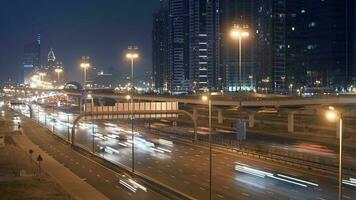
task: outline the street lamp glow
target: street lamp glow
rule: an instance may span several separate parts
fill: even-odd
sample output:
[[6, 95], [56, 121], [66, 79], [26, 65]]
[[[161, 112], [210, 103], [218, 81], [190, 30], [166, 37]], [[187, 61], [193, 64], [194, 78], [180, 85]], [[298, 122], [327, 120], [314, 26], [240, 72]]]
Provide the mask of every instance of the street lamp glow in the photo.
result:
[[126, 56], [126, 58], [131, 59], [136, 59], [140, 56], [136, 53], [127, 53]]
[[58, 68], [56, 69], [55, 70], [56, 73], [60, 73], [63, 72], [63, 69]]
[[91, 94], [88, 94], [87, 97], [87, 99], [92, 99], [93, 98]]
[[233, 40], [239, 40], [243, 38], [247, 38], [249, 36], [249, 32], [245, 31], [244, 30], [237, 27], [236, 29], [236, 27], [234, 28], [230, 31], [230, 35]]
[[131, 98], [131, 96], [129, 95], [127, 95], [125, 96], [126, 100], [130, 100]]
[[205, 102], [209, 100], [209, 97], [205, 95], [204, 95], [201, 97], [203, 102], [204, 100]]
[[338, 118], [336, 111], [332, 110], [328, 110], [327, 112], [326, 110], [325, 116], [327, 120], [331, 122], [335, 122]]
[[90, 63], [82, 63], [81, 62], [80, 67], [86, 69], [90, 67]]

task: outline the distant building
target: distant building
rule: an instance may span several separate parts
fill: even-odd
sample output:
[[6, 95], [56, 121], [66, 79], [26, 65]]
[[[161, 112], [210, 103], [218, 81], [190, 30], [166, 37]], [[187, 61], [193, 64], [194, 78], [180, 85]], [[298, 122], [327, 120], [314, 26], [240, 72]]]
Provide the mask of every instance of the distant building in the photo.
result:
[[96, 74], [96, 75], [94, 83], [94, 87], [97, 88], [112, 88], [115, 84], [115, 79], [112, 73], [108, 72], [106, 72], [103, 70], [98, 70]]
[[51, 47], [47, 57], [47, 66], [51, 66], [52, 67], [56, 65], [56, 57], [52, 48]]
[[54, 70], [58, 69], [62, 69], [63, 70], [60, 75], [60, 79], [59, 82], [62, 82], [64, 77], [64, 67], [62, 62], [58, 61], [53, 49], [51, 47], [47, 55], [47, 64], [41, 67], [40, 70], [42, 72], [46, 73], [46, 75], [44, 78], [45, 81], [56, 83], [58, 82], [58, 73]]
[[24, 47], [23, 54], [23, 83], [28, 84], [30, 83], [30, 81], [32, 74], [34, 70], [40, 68], [41, 64], [40, 59], [41, 52], [41, 48], [40, 35], [38, 35], [37, 38], [37, 40], [25, 45]]
[[155, 87], [158, 91], [162, 92], [167, 89], [168, 79], [168, 1], [162, 0], [160, 8], [158, 12], [153, 14], [153, 18], [152, 43], [152, 66], [153, 80]]

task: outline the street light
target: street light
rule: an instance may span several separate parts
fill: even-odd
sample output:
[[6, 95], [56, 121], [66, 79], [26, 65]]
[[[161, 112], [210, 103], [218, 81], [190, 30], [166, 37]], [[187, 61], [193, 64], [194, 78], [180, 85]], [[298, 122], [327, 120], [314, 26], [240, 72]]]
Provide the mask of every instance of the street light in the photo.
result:
[[291, 84], [289, 85], [290, 95], [293, 96], [293, 86], [295, 85]]
[[231, 30], [230, 35], [233, 40], [238, 41], [239, 47], [239, 89], [241, 92], [242, 88], [242, 40], [243, 38], [247, 38], [249, 36], [249, 32], [243, 29], [245, 28], [241, 28], [237, 25], [234, 25], [233, 29]]
[[64, 70], [60, 68], [56, 68], [55, 71], [57, 74], [57, 81], [59, 85], [60, 79], [60, 73], [64, 72], [62, 71]]
[[47, 74], [43, 72], [41, 72], [38, 74], [40, 78], [40, 85], [43, 86], [43, 76], [44, 78]]
[[[134, 96], [133, 98], [134, 92], [134, 79], [133, 81], [134, 75], [134, 61], [136, 58], [137, 60], [139, 56], [138, 54], [133, 52], [130, 52], [126, 54], [126, 58], [130, 60], [131, 66], [131, 77], [130, 81], [131, 91], [131, 95], [129, 99], [131, 100], [131, 104], [130, 108], [131, 112], [131, 124], [132, 142], [132, 171], [133, 173], [135, 169], [134, 166], [134, 144], [135, 140], [134, 133], [134, 100], [133, 102]], [[125, 97], [128, 98], [128, 96]]]
[[342, 147], [343, 137], [343, 124], [342, 113], [337, 111], [334, 107], [330, 106], [328, 110], [325, 112], [325, 116], [328, 121], [331, 122], [338, 122], [339, 124], [338, 137], [339, 135], [339, 178], [339, 190], [338, 199], [341, 200], [342, 200], [342, 155], [343, 151]]
[[202, 97], [202, 101], [204, 102], [208, 102], [209, 116], [209, 199], [211, 200], [212, 198], [212, 145], [211, 141], [212, 137], [212, 116], [211, 101], [210, 97], [206, 95], [203, 95]]
[[80, 66], [83, 70], [84, 74], [84, 86], [86, 84], [87, 80], [87, 70], [90, 66], [90, 63], [86, 61], [83, 61], [80, 65]]

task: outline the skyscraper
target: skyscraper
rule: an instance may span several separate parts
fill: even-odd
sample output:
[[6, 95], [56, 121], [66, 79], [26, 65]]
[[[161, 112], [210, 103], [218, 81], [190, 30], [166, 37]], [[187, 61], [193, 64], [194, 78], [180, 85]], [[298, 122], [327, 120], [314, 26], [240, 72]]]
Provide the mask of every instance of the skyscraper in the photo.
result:
[[208, 1], [204, 0], [189, 0], [189, 62], [191, 83], [194, 89], [198, 89], [202, 91], [205, 91], [209, 89], [218, 89], [219, 65], [220, 31], [219, 20], [220, 11], [219, 8], [219, 0], [212, 0]]
[[153, 80], [155, 87], [158, 91], [162, 92], [167, 89], [168, 79], [167, 80], [168, 74], [167, 75], [168, 69], [168, 0], [161, 0], [161, 5], [159, 11], [153, 14], [153, 24], [152, 35], [152, 58], [153, 76]]
[[32, 72], [40, 67], [40, 35], [38, 35], [36, 40], [24, 46], [23, 55], [23, 76], [24, 80], [23, 83], [28, 84], [29, 84]]
[[301, 79], [305, 80], [304, 84], [308, 87], [321, 87], [333, 89], [345, 87], [356, 77], [354, 63], [355, 52], [354, 42], [355, 4], [353, 0], [305, 0], [301, 1], [291, 0], [286, 2], [287, 14], [287, 27], [286, 31], [287, 51], [287, 58], [288, 78], [296, 77], [296, 80]]
[[285, 31], [286, 25], [286, 0], [272, 0], [272, 58], [272, 67], [273, 75], [274, 93], [282, 93], [286, 92], [286, 82], [285, 84], [286, 78], [286, 35]]
[[168, 89], [171, 91], [187, 91], [191, 90], [190, 82], [189, 55], [190, 50], [189, 47], [189, 0], [169, 0], [169, 4], [168, 37], [168, 68], [167, 72], [168, 76]]
[[47, 57], [48, 66], [51, 66], [52, 67], [56, 65], [56, 57], [52, 48], [51, 47]]

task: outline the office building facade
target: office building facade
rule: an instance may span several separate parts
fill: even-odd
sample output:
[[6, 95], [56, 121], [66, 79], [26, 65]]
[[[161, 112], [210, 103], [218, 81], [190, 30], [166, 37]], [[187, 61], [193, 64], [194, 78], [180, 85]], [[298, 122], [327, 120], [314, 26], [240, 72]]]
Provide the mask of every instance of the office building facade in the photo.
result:
[[168, 77], [168, 1], [164, 0], [161, 3], [159, 11], [153, 14], [153, 18], [152, 25], [153, 26], [152, 33], [152, 67], [153, 81], [154, 85], [158, 92], [163, 93], [161, 92], [167, 91]]
[[189, 3], [189, 58], [190, 76], [192, 88], [194, 90], [206, 91], [211, 90], [216, 90], [218, 87], [219, 70], [220, 30], [220, 15], [219, 0], [213, 0], [209, 1], [203, 0], [190, 0]]

